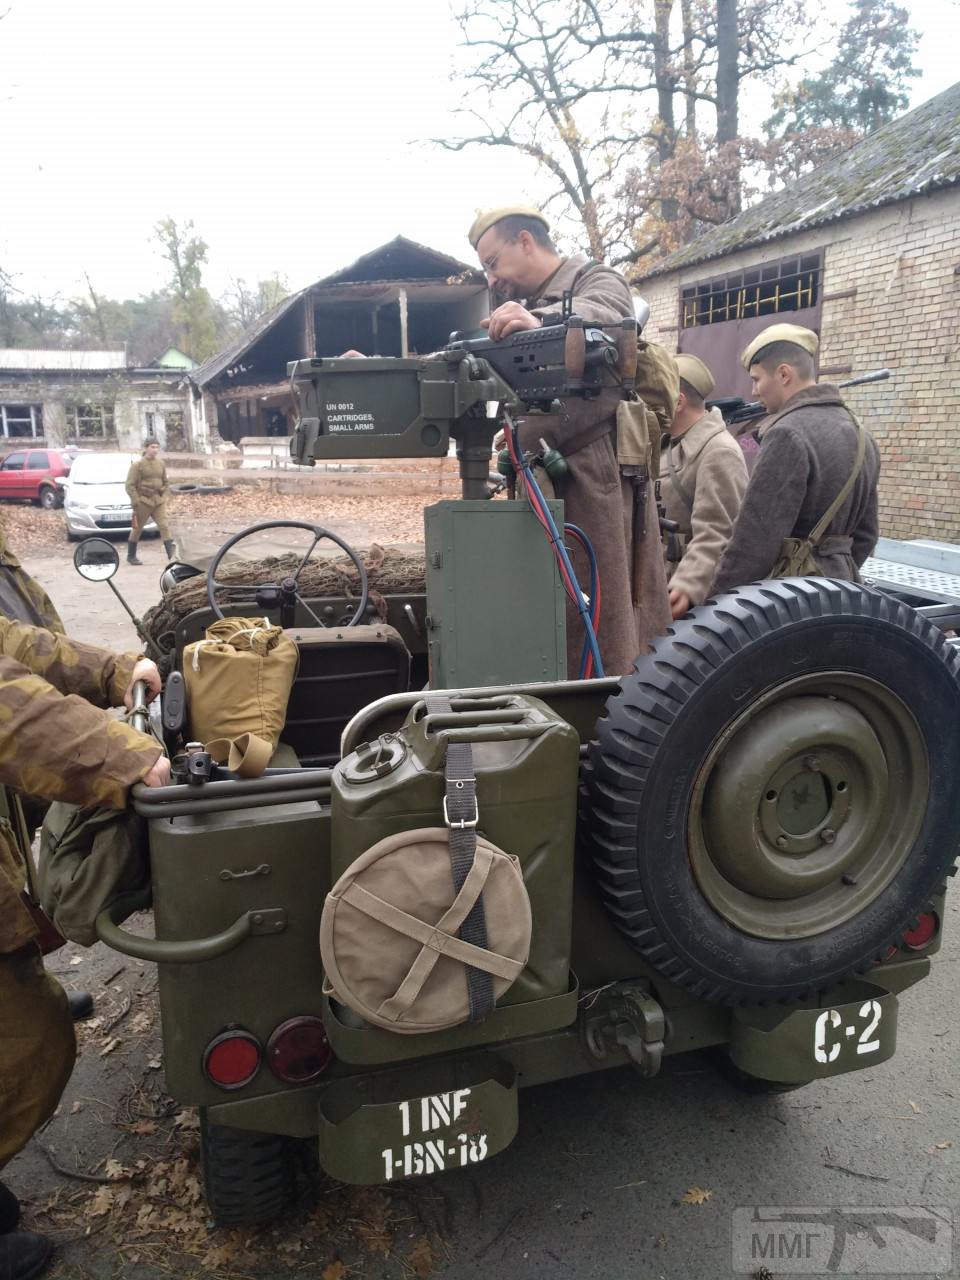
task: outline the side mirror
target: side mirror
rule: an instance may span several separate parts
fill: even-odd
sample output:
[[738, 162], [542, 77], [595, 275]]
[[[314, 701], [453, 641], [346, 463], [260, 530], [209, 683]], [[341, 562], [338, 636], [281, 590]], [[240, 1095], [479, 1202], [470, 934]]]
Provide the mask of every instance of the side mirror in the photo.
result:
[[114, 546], [106, 539], [94, 537], [81, 542], [75, 550], [73, 559], [76, 570], [84, 578], [91, 581], [103, 581], [112, 578], [119, 568], [119, 556]]

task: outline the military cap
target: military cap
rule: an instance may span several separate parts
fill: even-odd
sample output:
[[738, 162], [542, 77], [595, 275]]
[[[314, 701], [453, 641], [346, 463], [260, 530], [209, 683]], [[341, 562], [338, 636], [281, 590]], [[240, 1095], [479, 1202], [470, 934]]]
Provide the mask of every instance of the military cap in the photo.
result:
[[675, 357], [680, 378], [690, 384], [693, 388], [704, 400], [711, 394], [715, 387], [715, 381], [708, 367], [697, 356], [683, 353]]
[[478, 213], [468, 233], [468, 238], [474, 249], [485, 232], [498, 222], [509, 217], [522, 217], [532, 219], [540, 222], [544, 225], [545, 229], [549, 229], [549, 224], [544, 214], [537, 208], [530, 206], [515, 205], [495, 208]]
[[813, 331], [804, 327], [787, 323], [777, 323], [766, 328], [751, 341], [742, 353], [741, 362], [744, 368], [748, 370], [766, 346], [779, 342], [788, 342], [800, 347], [812, 356], [816, 356], [819, 346], [819, 336]]

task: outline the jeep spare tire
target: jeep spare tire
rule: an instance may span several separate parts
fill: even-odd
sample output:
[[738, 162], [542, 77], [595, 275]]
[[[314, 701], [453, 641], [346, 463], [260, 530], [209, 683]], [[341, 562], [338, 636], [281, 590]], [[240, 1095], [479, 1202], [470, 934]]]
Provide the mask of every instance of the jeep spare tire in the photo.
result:
[[668, 979], [713, 1002], [753, 1004], [801, 997], [868, 969], [897, 942], [940, 887], [960, 851], [960, 657], [941, 631], [904, 603], [855, 584], [815, 578], [794, 578], [748, 585], [692, 611], [636, 663], [607, 704], [585, 767], [585, 823], [601, 892], [616, 923], [647, 961]]

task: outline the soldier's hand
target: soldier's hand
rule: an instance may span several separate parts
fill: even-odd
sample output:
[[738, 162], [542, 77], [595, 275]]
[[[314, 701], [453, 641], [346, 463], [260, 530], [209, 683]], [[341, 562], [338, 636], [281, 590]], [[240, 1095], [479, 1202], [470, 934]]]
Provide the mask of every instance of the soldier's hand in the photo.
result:
[[157, 787], [169, 785], [171, 774], [170, 762], [167, 756], [161, 755], [142, 780], [147, 787]]
[[689, 596], [681, 590], [672, 587], [669, 591], [669, 603], [673, 620], [676, 620], [682, 617], [688, 612], [691, 607], [691, 602]]
[[143, 680], [146, 684], [146, 699], [149, 704], [161, 692], [162, 684], [160, 674], [155, 662], [146, 658], [140, 658], [135, 665], [130, 682], [124, 694], [124, 704], [129, 711], [133, 705], [133, 685], [137, 682]]
[[486, 328], [491, 339], [500, 340], [515, 332], [541, 327], [542, 319], [528, 311], [516, 301], [508, 301], [495, 309], [487, 319], [481, 321], [481, 325]]

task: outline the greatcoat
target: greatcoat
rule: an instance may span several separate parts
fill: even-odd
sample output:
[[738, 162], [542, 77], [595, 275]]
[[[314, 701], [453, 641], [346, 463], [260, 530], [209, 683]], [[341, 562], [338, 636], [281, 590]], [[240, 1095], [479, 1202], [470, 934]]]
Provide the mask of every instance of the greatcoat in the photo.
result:
[[[764, 424], [757, 461], [752, 471], [736, 526], [718, 567], [711, 594], [768, 577], [779, 559], [783, 538], [806, 538], [838, 495], [854, 468], [858, 438], [857, 428], [836, 386], [824, 384], [803, 388]], [[877, 445], [868, 433], [863, 464], [849, 494], [827, 530], [816, 559], [823, 576], [860, 582], [859, 568], [874, 548], [878, 536], [877, 487], [880, 463]]]
[[[741, 447], [728, 430], [718, 410], [714, 409], [704, 415], [679, 436], [666, 437], [660, 460], [660, 485], [665, 517], [679, 525], [679, 531], [664, 542], [664, 553], [669, 585], [683, 592], [694, 606], [706, 598], [721, 556], [730, 538], [747, 483], [748, 473]], [[679, 560], [670, 556], [675, 547], [680, 554]]]
[[[612, 387], [589, 400], [578, 397], [566, 397], [558, 414], [529, 413], [519, 421], [519, 442], [522, 449], [538, 452], [541, 437], [565, 456], [570, 470], [556, 493], [564, 502], [566, 521], [577, 525], [587, 534], [597, 556], [602, 598], [598, 642], [606, 676], [619, 676], [631, 670], [638, 653], [647, 651], [653, 638], [665, 631], [670, 621], [653, 493], [646, 503], [644, 530], [634, 530], [632, 485], [621, 478], [616, 452], [616, 409], [623, 396]], [[626, 280], [617, 272], [578, 255], [563, 260], [555, 272], [523, 303], [531, 312], [543, 318], [545, 324], [559, 323], [563, 293], [573, 289], [573, 312], [593, 325], [614, 325], [634, 314], [633, 298]], [[584, 631], [576, 610], [567, 602], [567, 671], [569, 679], [578, 676]], [[582, 588], [589, 589], [589, 563], [578, 547], [571, 547], [571, 558]], [[638, 578], [640, 585], [637, 607], [632, 603], [631, 573], [635, 553], [640, 559]]]

